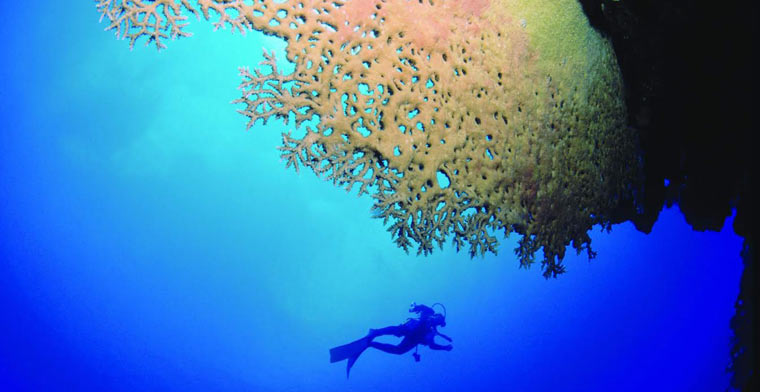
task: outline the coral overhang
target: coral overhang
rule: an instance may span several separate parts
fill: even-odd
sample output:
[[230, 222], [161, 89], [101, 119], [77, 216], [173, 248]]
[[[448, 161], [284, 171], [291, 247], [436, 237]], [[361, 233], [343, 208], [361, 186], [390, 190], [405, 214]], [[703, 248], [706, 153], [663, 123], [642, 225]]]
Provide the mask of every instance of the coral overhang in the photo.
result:
[[185, 36], [183, 10], [241, 31], [258, 30], [287, 40], [286, 58], [295, 65], [295, 72], [285, 75], [277, 67], [273, 54], [266, 54], [265, 71], [241, 69], [242, 113], [250, 119], [249, 127], [258, 120], [295, 118], [295, 127], [303, 127], [306, 120], [319, 119], [300, 138], [286, 132], [281, 150], [288, 166], [305, 167], [347, 189], [354, 187], [374, 198], [373, 214], [386, 222], [397, 246], [427, 254], [451, 238], [457, 250], [466, 246], [472, 256], [498, 250], [497, 232], [522, 234], [517, 251], [521, 265], [529, 266], [540, 249], [545, 277], [562, 273], [566, 246], [591, 253], [588, 232], [596, 224], [609, 228], [612, 211], [631, 191], [637, 175], [635, 137], [627, 128], [619, 69], [609, 43], [590, 27], [580, 7], [574, 0], [494, 1], [412, 0], [295, 1], [189, 0], [98, 0], [96, 5], [118, 35], [129, 38], [131, 46], [143, 36], [162, 49], [164, 38]]

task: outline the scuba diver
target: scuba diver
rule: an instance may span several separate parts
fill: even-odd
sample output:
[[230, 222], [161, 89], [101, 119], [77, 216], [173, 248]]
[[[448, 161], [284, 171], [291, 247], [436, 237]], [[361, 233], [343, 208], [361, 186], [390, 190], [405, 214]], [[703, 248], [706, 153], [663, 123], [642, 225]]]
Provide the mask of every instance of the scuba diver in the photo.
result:
[[[418, 345], [425, 345], [434, 350], [442, 350], [449, 351], [453, 348], [451, 344], [443, 345], [437, 344], [434, 340], [435, 336], [440, 336], [449, 342], [453, 342], [451, 338], [439, 332], [436, 327], [445, 327], [446, 308], [438, 302], [430, 307], [413, 303], [408, 312], [418, 314], [418, 318], [409, 318], [404, 324], [377, 329], [370, 329], [366, 336], [351, 343], [330, 349], [330, 362], [332, 363], [348, 359], [346, 373], [348, 378], [351, 369], [358, 358], [369, 346], [388, 353], [400, 355], [415, 349], [413, 356], [417, 362], [421, 361], [417, 349]], [[398, 345], [375, 342], [374, 338], [385, 335], [391, 335], [404, 338]], [[437, 313], [431, 308], [437, 305], [443, 309], [443, 313]]]

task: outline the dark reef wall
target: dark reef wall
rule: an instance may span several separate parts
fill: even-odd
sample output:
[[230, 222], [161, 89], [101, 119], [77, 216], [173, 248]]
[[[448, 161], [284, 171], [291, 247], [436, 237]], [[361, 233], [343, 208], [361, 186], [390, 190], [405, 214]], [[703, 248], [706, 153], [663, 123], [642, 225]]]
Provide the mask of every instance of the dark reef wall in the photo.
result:
[[756, 312], [756, 261], [755, 198], [753, 193], [755, 157], [753, 137], [758, 127], [754, 120], [758, 104], [758, 65], [755, 59], [758, 53], [758, 5], [754, 2], [642, 1], [580, 0], [593, 26], [611, 38], [623, 74], [630, 126], [639, 131], [645, 179], [644, 187], [638, 197], [638, 212], [631, 206], [622, 206], [618, 220], [632, 220], [638, 229], [645, 232], [650, 231], [662, 207], [677, 204], [688, 222], [696, 230], [719, 230], [735, 208], [734, 231], [745, 239], [743, 254], [745, 269], [741, 283], [741, 291], [736, 303], [737, 312], [732, 322], [735, 338], [732, 354], [733, 388], [757, 390], [757, 367], [755, 346], [757, 341]]

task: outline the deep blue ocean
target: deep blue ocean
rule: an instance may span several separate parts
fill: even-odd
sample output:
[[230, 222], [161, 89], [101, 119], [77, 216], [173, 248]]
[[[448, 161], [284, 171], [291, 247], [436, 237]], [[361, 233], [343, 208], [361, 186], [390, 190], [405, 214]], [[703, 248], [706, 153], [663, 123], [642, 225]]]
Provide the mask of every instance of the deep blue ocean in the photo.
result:
[[[693, 232], [676, 206], [664, 210], [650, 235], [639, 232], [629, 223], [614, 226], [610, 234], [596, 228], [592, 235], [596, 260], [568, 252], [566, 273], [555, 279], [543, 279], [539, 266], [521, 270], [513, 253], [518, 237], [502, 240], [499, 255], [472, 259], [448, 246], [428, 257], [410, 256], [394, 246], [381, 221], [370, 218], [371, 198], [349, 194], [307, 171], [286, 170], [277, 150], [282, 132], [291, 129], [274, 120], [245, 131], [246, 120], [230, 102], [238, 97], [238, 66], [255, 67], [262, 59], [262, 48], [276, 51], [283, 60], [285, 42], [256, 32], [213, 31], [211, 23], [190, 19], [193, 37], [170, 42], [164, 52], [138, 43], [134, 50], [105, 29], [92, 1], [3, 1], [0, 119], [0, 391], [717, 391], [727, 388], [731, 318], [739, 288], [741, 239], [732, 232], [730, 218], [721, 232]], [[344, 362], [329, 364], [328, 348], [362, 337], [369, 329], [405, 322], [410, 302], [446, 304], [448, 325], [440, 330], [454, 339], [451, 353], [421, 348], [419, 364], [409, 354], [396, 356], [369, 349], [356, 363], [347, 381]]]

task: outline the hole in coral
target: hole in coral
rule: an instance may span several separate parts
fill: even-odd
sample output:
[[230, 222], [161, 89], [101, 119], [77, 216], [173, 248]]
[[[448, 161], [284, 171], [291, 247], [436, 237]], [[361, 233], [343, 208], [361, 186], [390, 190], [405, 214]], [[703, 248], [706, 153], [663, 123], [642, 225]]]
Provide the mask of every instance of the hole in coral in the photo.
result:
[[373, 95], [374, 91], [370, 91], [369, 85], [365, 83], [359, 83], [358, 85], [358, 89], [361, 94], [369, 96]]
[[371, 131], [367, 128], [362, 125], [361, 125], [357, 127], [357, 130], [362, 136], [367, 137], [371, 135]]
[[445, 189], [449, 187], [451, 183], [450, 178], [444, 172], [439, 170], [436, 176], [438, 184], [441, 189]]

